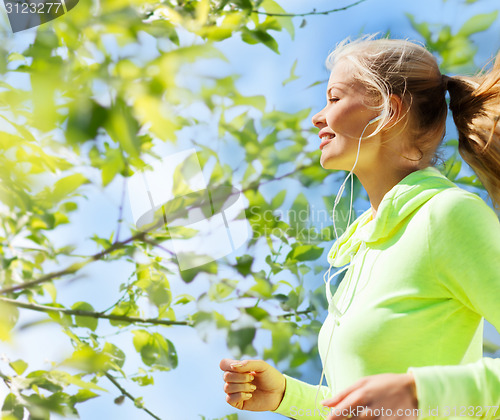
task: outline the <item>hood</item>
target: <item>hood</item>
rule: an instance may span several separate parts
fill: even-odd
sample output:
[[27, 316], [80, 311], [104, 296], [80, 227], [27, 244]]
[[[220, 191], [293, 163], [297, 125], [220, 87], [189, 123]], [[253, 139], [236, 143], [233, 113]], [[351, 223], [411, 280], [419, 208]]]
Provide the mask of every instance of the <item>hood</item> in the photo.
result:
[[371, 208], [366, 211], [352, 223], [333, 245], [328, 254], [328, 262], [335, 267], [340, 267], [350, 262], [360, 247], [362, 242], [369, 243], [382, 240], [396, 232], [402, 223], [433, 196], [446, 189], [457, 186], [442, 174], [434, 167], [428, 167], [409, 174], [385, 194], [378, 208], [376, 216], [373, 220]]

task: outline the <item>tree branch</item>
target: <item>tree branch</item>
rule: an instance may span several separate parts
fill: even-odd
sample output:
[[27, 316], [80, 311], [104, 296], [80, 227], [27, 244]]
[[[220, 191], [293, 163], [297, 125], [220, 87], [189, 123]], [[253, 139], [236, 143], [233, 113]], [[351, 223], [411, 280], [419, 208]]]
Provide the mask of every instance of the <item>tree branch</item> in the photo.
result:
[[301, 17], [315, 15], [327, 15], [331, 13], [342, 11], [346, 10], [366, 1], [367, 0], [358, 0], [358, 1], [350, 5], [340, 8], [333, 9], [325, 11], [321, 11], [319, 12], [314, 9], [310, 12], [293, 14], [295, 13], [272, 13], [255, 10], [252, 11], [252, 13], [264, 15], [268, 16], [283, 17]]
[[153, 318], [144, 318], [131, 316], [107, 314], [96, 312], [53, 307], [45, 305], [23, 302], [3, 297], [0, 297], [0, 301], [9, 304], [22, 308], [40, 312], [56, 312], [68, 315], [72, 315], [84, 317], [122, 321], [133, 323], [139, 323], [155, 325], [167, 325], [165, 326], [180, 325], [190, 326], [193, 324], [189, 321], [176, 321]]
[[0, 294], [4, 294], [32, 287], [59, 277], [67, 276], [76, 272], [91, 262], [99, 260], [108, 254], [123, 247], [126, 244], [135, 240], [142, 240], [149, 231], [142, 231], [123, 241], [114, 243], [112, 246], [98, 253], [88, 257], [86, 261], [75, 263], [65, 269], [45, 275], [37, 279], [14, 286], [0, 289]]
[[133, 402], [135, 406], [141, 409], [155, 419], [160, 420], [161, 420], [161, 418], [157, 416], [144, 406], [140, 407], [136, 404], [136, 398], [135, 398], [119, 384], [117, 380], [111, 375], [107, 372], [104, 372], [104, 374], [108, 379], [111, 382], [119, 389], [123, 396], [127, 397], [129, 399]]
[[[117, 250], [122, 248], [129, 243], [137, 240], [150, 243], [154, 243], [146, 238], [146, 235], [150, 232], [164, 224], [163, 220], [159, 219], [156, 223], [145, 230], [137, 233], [126, 240], [114, 242], [110, 247], [94, 255], [87, 257], [86, 261], [75, 263], [64, 269], [44, 275], [37, 279], [13, 286], [1, 289], [0, 290], [0, 294], [5, 294], [33, 287], [57, 278], [73, 274], [91, 262], [100, 260], [107, 255]], [[247, 187], [242, 189], [240, 192], [244, 192], [251, 189], [256, 189], [265, 184], [283, 179], [287, 177], [310, 167], [313, 166], [313, 162], [308, 164], [300, 166], [289, 172], [277, 177], [269, 179], [259, 183], [250, 183]], [[170, 255], [174, 255], [171, 251]]]

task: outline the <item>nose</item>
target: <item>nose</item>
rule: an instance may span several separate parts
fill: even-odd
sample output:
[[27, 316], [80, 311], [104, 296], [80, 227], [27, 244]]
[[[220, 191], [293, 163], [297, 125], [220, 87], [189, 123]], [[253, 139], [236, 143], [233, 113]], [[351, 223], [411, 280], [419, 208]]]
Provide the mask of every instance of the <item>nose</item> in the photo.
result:
[[323, 111], [324, 111], [324, 109], [320, 111], [312, 117], [312, 122], [314, 126], [321, 129], [322, 128], [326, 126], [326, 123]]

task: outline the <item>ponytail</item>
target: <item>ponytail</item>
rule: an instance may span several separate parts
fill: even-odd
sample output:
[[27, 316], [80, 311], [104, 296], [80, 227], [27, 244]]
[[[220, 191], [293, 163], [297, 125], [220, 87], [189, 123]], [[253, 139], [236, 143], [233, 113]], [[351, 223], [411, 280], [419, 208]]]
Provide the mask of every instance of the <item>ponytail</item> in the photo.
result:
[[498, 53], [492, 71], [483, 72], [473, 77], [457, 76], [453, 77], [443, 76], [443, 82], [450, 94], [450, 108], [453, 114], [453, 118], [458, 130], [459, 138], [459, 152], [462, 157], [471, 167], [489, 194], [496, 210], [500, 210], [500, 76], [500, 53]]

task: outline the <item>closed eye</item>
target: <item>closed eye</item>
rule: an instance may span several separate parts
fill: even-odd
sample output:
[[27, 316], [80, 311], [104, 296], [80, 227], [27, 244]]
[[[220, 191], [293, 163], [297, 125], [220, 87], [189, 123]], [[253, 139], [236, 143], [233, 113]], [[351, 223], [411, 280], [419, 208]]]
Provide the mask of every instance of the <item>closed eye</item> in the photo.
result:
[[332, 103], [338, 102], [337, 101], [341, 98], [332, 97], [334, 98], [329, 98], [328, 101]]

